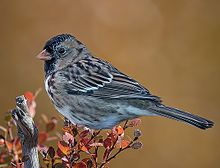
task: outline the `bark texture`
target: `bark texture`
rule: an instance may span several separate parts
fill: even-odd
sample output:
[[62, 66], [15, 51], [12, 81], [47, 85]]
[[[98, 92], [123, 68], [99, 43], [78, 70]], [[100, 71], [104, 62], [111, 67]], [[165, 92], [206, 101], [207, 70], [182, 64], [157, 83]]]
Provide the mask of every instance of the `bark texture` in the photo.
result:
[[13, 110], [12, 115], [13, 118], [17, 125], [17, 127], [18, 135], [21, 141], [22, 149], [22, 155], [23, 155], [22, 159], [24, 162], [24, 168], [39, 168], [39, 162], [37, 145], [38, 143], [38, 130], [36, 126], [35, 125], [33, 120], [29, 114], [29, 112], [26, 100], [24, 96], [20, 96], [16, 97], [16, 109]]

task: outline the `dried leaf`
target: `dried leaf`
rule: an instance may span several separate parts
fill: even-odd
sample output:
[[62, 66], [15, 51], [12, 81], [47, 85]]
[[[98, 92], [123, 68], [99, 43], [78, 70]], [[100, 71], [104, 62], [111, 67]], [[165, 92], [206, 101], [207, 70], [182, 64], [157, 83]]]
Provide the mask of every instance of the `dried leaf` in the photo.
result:
[[134, 132], [134, 137], [138, 138], [139, 137], [143, 134], [142, 133], [139, 129], [135, 129]]
[[131, 120], [128, 125], [128, 126], [133, 127], [137, 126], [141, 124], [141, 119], [137, 118], [136, 118], [132, 120]]
[[66, 145], [64, 141], [58, 141], [57, 145], [59, 149], [60, 149], [63, 154], [68, 155], [70, 152], [70, 148], [67, 144]]
[[142, 148], [143, 144], [141, 142], [137, 141], [138, 142], [134, 142], [131, 146], [131, 148], [135, 149], [139, 149]]

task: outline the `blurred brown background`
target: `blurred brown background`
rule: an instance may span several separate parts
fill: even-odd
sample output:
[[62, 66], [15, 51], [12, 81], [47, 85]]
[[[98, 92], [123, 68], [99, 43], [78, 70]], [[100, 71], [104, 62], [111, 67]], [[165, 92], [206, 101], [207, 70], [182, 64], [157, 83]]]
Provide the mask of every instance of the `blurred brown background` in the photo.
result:
[[[24, 0], [16, 1], [1, 0], [0, 11], [0, 49], [1, 53], [0, 68], [0, 100], [1, 122], [5, 112], [14, 106], [14, 97], [28, 90], [35, 91], [40, 87], [44, 87], [43, 81], [44, 77], [42, 62], [38, 61], [35, 57], [41, 50], [47, 39], [57, 34], [67, 32], [74, 35], [87, 45], [91, 52], [100, 57], [109, 61], [119, 69], [130, 75], [150, 89], [152, 93], [161, 96], [166, 104], [192, 112], [214, 120], [216, 124], [213, 129], [203, 131], [190, 126], [162, 118], [144, 117], [141, 128], [144, 133], [142, 140], [144, 146], [142, 150], [126, 152], [112, 162], [111, 167], [133, 167], [140, 168], [144, 167], [155, 168], [161, 167], [166, 168], [195, 168], [220, 167], [220, 136], [219, 127], [220, 116], [219, 112], [220, 100], [220, 79], [219, 75], [220, 71], [220, 1], [194, 0], [190, 1], [182, 0], [177, 1], [165, 0], [91, 0], [51, 0], [45, 1], [41, 0], [35, 1]], [[57, 115], [44, 90], [37, 99], [38, 105], [37, 120], [42, 112], [52, 116]]]

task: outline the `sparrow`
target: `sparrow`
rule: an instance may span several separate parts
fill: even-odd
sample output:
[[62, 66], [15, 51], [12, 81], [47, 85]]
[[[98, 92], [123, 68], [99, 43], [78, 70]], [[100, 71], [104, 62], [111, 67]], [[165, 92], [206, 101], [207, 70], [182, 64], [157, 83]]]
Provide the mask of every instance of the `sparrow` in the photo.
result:
[[94, 57], [89, 51], [86, 46], [70, 34], [62, 34], [51, 38], [46, 43], [43, 49], [37, 56], [39, 59], [44, 61], [45, 79], [45, 89], [58, 112], [75, 124], [82, 125], [91, 129], [109, 129], [123, 121], [143, 116], [161, 116], [187, 123], [202, 129], [206, 129], [211, 127], [215, 124], [211, 121], [196, 115], [171, 107], [164, 105], [159, 97], [151, 94], [148, 89], [147, 89], [135, 80], [121, 72], [108, 62], [99, 58]]

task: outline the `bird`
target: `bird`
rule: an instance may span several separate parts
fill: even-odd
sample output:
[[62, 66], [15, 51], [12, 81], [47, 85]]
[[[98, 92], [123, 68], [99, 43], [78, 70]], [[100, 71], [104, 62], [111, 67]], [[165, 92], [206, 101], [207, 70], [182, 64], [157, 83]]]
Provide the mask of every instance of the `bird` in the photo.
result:
[[60, 113], [72, 123], [74, 124], [81, 125], [94, 130], [108, 129], [112, 128], [121, 122], [132, 119], [144, 116], [161, 116], [183, 122], [197, 127], [201, 129], [211, 128], [214, 124], [214, 122], [204, 118], [179, 109], [167, 106], [163, 104], [161, 98], [150, 93], [151, 92], [134, 79], [120, 71], [108, 62], [92, 55], [85, 45], [76, 38], [70, 34], [59, 34], [49, 39], [45, 44], [42, 51], [37, 56], [37, 58], [44, 61], [45, 81], [45, 89], [56, 109]]

